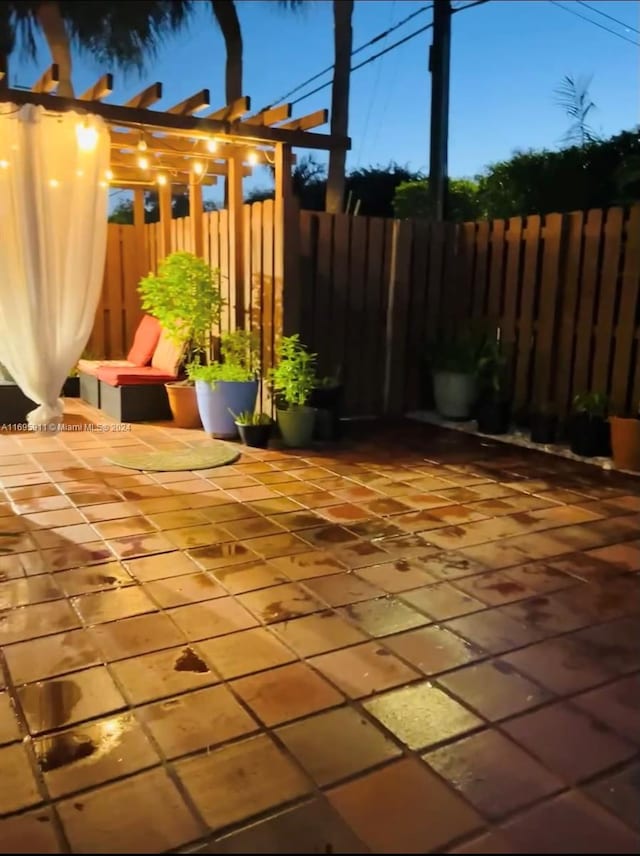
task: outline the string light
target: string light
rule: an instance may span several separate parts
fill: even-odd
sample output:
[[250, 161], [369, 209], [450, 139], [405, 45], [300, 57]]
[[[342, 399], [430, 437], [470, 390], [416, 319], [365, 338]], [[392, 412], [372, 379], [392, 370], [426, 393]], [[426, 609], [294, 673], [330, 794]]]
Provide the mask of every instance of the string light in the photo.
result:
[[212, 138], [207, 140], [206, 145], [207, 150], [211, 153], [215, 153], [216, 152], [218, 148], [218, 141]]
[[49, 185], [51, 188], [55, 188], [59, 187], [60, 183], [57, 179], [53, 178], [49, 180]]
[[114, 175], [112, 170], [111, 169], [107, 169], [105, 173], [105, 178], [109, 181], [113, 179]]
[[145, 156], [142, 156], [138, 158], [138, 164], [139, 168], [143, 170], [147, 170], [149, 167], [149, 158]]
[[76, 175], [79, 177], [83, 177], [84, 175], [84, 171], [82, 170], [76, 170]]
[[7, 169], [9, 166], [9, 161], [5, 160], [0, 160], [0, 168], [5, 169]]
[[101, 181], [100, 180], [99, 185], [102, 188], [106, 188], [107, 186], [107, 182], [105, 181]]
[[142, 135], [141, 136], [139, 142], [138, 141], [137, 147], [138, 151], [143, 152], [147, 151], [148, 147], [148, 145], [146, 141]]
[[85, 123], [83, 124], [77, 124], [76, 131], [78, 146], [81, 150], [87, 152], [92, 151], [96, 148], [98, 140], [98, 134], [97, 129]]
[[247, 159], [248, 163], [252, 165], [256, 165], [258, 162], [258, 155], [256, 151], [250, 151], [248, 154]]
[[195, 161], [192, 166], [193, 170], [193, 172], [197, 175], [201, 175], [203, 172], [204, 168], [201, 162]]
[[158, 184], [159, 185], [163, 186], [167, 184], [167, 177], [163, 174], [159, 174], [156, 179]]

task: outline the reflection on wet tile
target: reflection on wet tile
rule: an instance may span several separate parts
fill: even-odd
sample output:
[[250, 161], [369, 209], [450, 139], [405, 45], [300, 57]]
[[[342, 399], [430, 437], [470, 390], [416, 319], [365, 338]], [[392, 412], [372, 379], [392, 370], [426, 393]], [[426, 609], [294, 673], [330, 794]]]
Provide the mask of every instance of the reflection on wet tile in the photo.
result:
[[225, 589], [210, 576], [204, 573], [196, 573], [185, 575], [148, 582], [144, 587], [145, 592], [161, 607], [166, 608], [194, 603], [205, 600], [217, 598], [226, 595]]
[[203, 641], [197, 646], [206, 659], [223, 678], [228, 679], [275, 667], [291, 661], [297, 658], [270, 631], [260, 627]]
[[400, 689], [378, 696], [364, 703], [365, 709], [411, 749], [421, 749], [473, 730], [482, 724], [480, 719], [441, 690], [427, 683], [423, 683]]
[[159, 758], [132, 714], [128, 713], [97, 721], [92, 724], [38, 738], [33, 741], [33, 748], [49, 792], [54, 798], [136, 772], [159, 762]]
[[181, 629], [187, 639], [192, 640], [204, 639], [247, 629], [258, 624], [257, 619], [235, 599], [231, 597], [223, 597], [217, 599], [175, 608], [169, 613], [172, 619]]
[[137, 616], [94, 627], [90, 631], [92, 639], [108, 661], [120, 659], [183, 644], [186, 638], [166, 614], [153, 613], [148, 615]]
[[145, 593], [141, 586], [134, 585], [114, 590], [89, 594], [74, 598], [73, 604], [87, 625], [98, 624], [157, 610], [156, 606]]
[[420, 675], [384, 648], [372, 642], [367, 642], [315, 657], [309, 662], [351, 698], [359, 698], [416, 680]]
[[572, 701], [579, 708], [605, 723], [617, 733], [640, 745], [640, 683], [635, 675], [619, 680], [597, 689], [592, 690], [576, 697]]
[[52, 679], [18, 688], [16, 694], [32, 734], [37, 734], [117, 710], [124, 707], [124, 701], [105, 667], [95, 667], [63, 677]]
[[133, 584], [133, 580], [121, 565], [117, 562], [109, 562], [104, 564], [81, 567], [60, 571], [55, 574], [54, 579], [68, 597]]
[[74, 852], [160, 853], [177, 848], [202, 836], [205, 832], [186, 806], [173, 783], [163, 769], [155, 769], [61, 802], [57, 807], [65, 832]]
[[8, 692], [0, 692], [0, 745], [13, 742], [21, 739], [21, 731], [17, 719], [17, 715]]
[[0, 582], [0, 610], [10, 609], [14, 607], [54, 600], [64, 596], [53, 576], [49, 575], [41, 575], [33, 577], [14, 580], [7, 582]]
[[342, 573], [328, 576], [305, 580], [305, 586], [321, 599], [332, 606], [338, 606], [350, 604], [384, 595], [383, 591], [352, 574]]
[[422, 626], [428, 623], [428, 619], [424, 615], [398, 600], [388, 596], [380, 598], [349, 604], [337, 611], [371, 636], [380, 637]]
[[439, 626], [430, 626], [412, 630], [383, 639], [385, 646], [428, 676], [433, 675], [459, 668], [486, 655], [482, 650]]
[[291, 621], [273, 624], [270, 626], [300, 657], [308, 657], [364, 641], [367, 637], [359, 630], [345, 621], [329, 609], [321, 612]]
[[257, 736], [184, 761], [176, 765], [178, 775], [211, 830], [215, 831], [263, 812], [272, 807], [305, 795], [311, 790], [311, 784], [268, 736]]
[[594, 799], [617, 816], [630, 827], [640, 832], [640, 814], [637, 809], [640, 802], [640, 765], [636, 763], [631, 765], [620, 771], [606, 776], [586, 786], [585, 791]]
[[245, 594], [239, 596], [238, 600], [262, 622], [267, 624], [295, 619], [322, 609], [323, 605], [316, 600], [307, 592], [298, 585], [291, 583], [277, 585], [269, 588], [265, 588]]
[[4, 645], [75, 628], [80, 625], [80, 621], [67, 601], [59, 600], [56, 601], [18, 607], [8, 611], [0, 612], [0, 645]]

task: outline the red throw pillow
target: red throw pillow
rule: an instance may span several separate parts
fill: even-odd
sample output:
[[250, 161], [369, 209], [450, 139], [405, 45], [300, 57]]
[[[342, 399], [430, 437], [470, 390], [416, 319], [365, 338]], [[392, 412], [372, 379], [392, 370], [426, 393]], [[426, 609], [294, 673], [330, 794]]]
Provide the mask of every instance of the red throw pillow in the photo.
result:
[[132, 346], [127, 356], [127, 360], [135, 366], [141, 367], [149, 365], [161, 335], [161, 326], [157, 319], [149, 315], [145, 315], [138, 326], [134, 338]]

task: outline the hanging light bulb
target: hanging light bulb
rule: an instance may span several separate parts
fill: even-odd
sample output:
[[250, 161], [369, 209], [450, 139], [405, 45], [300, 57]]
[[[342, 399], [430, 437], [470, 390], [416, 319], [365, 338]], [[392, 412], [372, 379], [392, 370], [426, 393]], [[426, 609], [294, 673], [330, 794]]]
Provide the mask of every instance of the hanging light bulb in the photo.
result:
[[143, 170], [147, 170], [149, 167], [149, 158], [145, 156], [140, 156], [137, 161], [139, 168]]
[[254, 165], [258, 164], [258, 155], [256, 151], [254, 150], [255, 151], [250, 151], [247, 156], [247, 160], [249, 164]]
[[147, 151], [148, 147], [148, 145], [142, 134], [137, 145], [137, 147], [138, 151], [143, 152]]
[[84, 175], [84, 171], [79, 169], [80, 170], [76, 170], [76, 175], [79, 177], [83, 177]]
[[107, 169], [105, 173], [105, 178], [109, 181], [113, 180], [114, 175], [112, 170], [111, 169]]
[[206, 145], [208, 152], [213, 153], [217, 152], [218, 146], [218, 141], [213, 138], [207, 140]]
[[0, 168], [3, 169], [7, 169], [9, 166], [9, 161], [2, 159], [4, 160], [0, 160]]
[[77, 125], [76, 131], [78, 146], [80, 150], [88, 152], [92, 151], [96, 148], [98, 140], [98, 133], [95, 127], [89, 125], [85, 122]]
[[55, 188], [59, 187], [60, 183], [57, 179], [53, 178], [49, 180], [49, 185], [51, 188]]
[[200, 175], [202, 174], [204, 169], [203, 165], [199, 161], [195, 161], [192, 165], [193, 171], [196, 175]]
[[108, 185], [106, 181], [101, 181], [100, 180], [99, 185], [101, 188], [106, 188]]
[[167, 179], [166, 175], [162, 174], [158, 174], [158, 175], [156, 180], [158, 185], [163, 186], [167, 185]]

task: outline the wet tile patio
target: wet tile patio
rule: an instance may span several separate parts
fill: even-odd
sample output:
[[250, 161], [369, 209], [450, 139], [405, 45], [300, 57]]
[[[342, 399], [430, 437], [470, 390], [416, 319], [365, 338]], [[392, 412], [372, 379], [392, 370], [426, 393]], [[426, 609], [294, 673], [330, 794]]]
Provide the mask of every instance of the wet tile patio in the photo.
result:
[[[435, 428], [411, 423], [364, 430], [337, 448], [300, 452], [246, 450], [232, 466], [196, 472], [144, 474], [108, 464], [112, 451], [165, 450], [211, 442], [201, 433], [143, 424], [125, 432], [65, 431], [57, 435], [0, 434], [0, 852], [402, 853], [637, 853], [640, 848], [640, 632], [640, 491], [640, 480]], [[76, 422], [106, 423], [102, 416], [73, 401]]]

